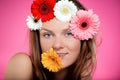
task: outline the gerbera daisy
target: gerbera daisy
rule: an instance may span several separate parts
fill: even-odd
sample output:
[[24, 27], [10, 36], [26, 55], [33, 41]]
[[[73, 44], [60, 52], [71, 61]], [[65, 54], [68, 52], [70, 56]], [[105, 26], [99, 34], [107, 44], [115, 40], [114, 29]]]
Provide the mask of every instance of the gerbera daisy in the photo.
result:
[[56, 72], [60, 70], [62, 65], [61, 63], [61, 59], [53, 49], [54, 48], [50, 48], [50, 50], [46, 52], [43, 52], [42, 55], [42, 61], [41, 61], [45, 69], [46, 67], [49, 71]]
[[30, 28], [32, 30], [37, 30], [41, 29], [42, 25], [41, 18], [40, 20], [36, 20], [32, 15], [30, 16], [28, 16], [27, 20], [26, 18], [28, 28]]
[[89, 11], [83, 10], [79, 10], [74, 17], [73, 15], [70, 22], [70, 30], [72, 34], [73, 34], [75, 38], [77, 38], [81, 40], [88, 40], [89, 38], [93, 38], [94, 35], [98, 33], [99, 29], [100, 22], [98, 16], [99, 15], [94, 14], [92, 10], [87, 10]]
[[54, 16], [53, 12], [54, 14], [53, 9], [55, 4], [55, 0], [35, 0], [32, 5], [31, 7], [31, 11], [34, 17], [36, 17], [38, 21], [41, 17], [42, 22], [44, 22], [53, 18], [54, 18]]
[[72, 1], [64, 0], [60, 0], [62, 1], [58, 1], [55, 5], [54, 10], [54, 14], [58, 20], [62, 21], [67, 22], [70, 20], [71, 16], [76, 14], [77, 10], [77, 8]]

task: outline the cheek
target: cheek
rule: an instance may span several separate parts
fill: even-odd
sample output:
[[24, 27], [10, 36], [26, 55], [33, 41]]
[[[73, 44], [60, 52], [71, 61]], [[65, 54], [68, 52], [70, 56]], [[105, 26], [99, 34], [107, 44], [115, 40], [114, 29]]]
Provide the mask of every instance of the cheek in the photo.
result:
[[68, 44], [68, 46], [71, 52], [77, 54], [79, 51], [80, 53], [80, 43], [82, 43], [78, 40], [75, 39], [71, 40]]
[[74, 41], [76, 42], [72, 42], [72, 45], [74, 46], [71, 46], [70, 51], [70, 56], [73, 61], [75, 61], [77, 58], [80, 52], [80, 41]]
[[50, 41], [46, 40], [48, 41], [44, 40], [46, 39], [40, 38], [40, 42], [41, 48], [43, 52], [49, 50], [49, 48], [50, 48], [52, 44], [51, 45]]
[[67, 67], [73, 64], [76, 60], [80, 53], [80, 46], [81, 42], [76, 40], [73, 40], [68, 44], [67, 49], [69, 52], [69, 54], [62, 60], [63, 68]]

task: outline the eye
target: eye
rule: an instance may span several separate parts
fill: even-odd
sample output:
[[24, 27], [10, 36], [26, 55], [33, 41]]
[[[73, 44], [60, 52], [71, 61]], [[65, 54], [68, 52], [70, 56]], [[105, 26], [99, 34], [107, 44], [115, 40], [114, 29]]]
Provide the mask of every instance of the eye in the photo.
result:
[[51, 35], [53, 34], [47, 33], [43, 35], [45, 38], [51, 38], [53, 36]]
[[72, 33], [71, 32], [67, 32], [65, 35], [68, 37], [72, 36]]

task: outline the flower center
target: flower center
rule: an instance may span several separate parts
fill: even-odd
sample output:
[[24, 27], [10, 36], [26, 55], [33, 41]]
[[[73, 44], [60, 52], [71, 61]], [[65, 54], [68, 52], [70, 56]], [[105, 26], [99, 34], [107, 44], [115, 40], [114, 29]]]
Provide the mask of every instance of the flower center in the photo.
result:
[[89, 23], [86, 21], [82, 21], [84, 22], [80, 22], [79, 27], [80, 28], [83, 30], [85, 30], [89, 28]]
[[81, 24], [82, 28], [86, 28], [87, 27], [87, 23], [85, 22], [84, 22]]
[[54, 61], [55, 61], [55, 58], [52, 57], [51, 60]]
[[49, 6], [45, 4], [43, 4], [39, 7], [39, 11], [43, 14], [47, 14], [49, 11]]
[[34, 22], [37, 23], [39, 21], [36, 19], [34, 19]]
[[62, 14], [67, 15], [69, 12], [68, 8], [66, 7], [65, 7], [61, 10]]

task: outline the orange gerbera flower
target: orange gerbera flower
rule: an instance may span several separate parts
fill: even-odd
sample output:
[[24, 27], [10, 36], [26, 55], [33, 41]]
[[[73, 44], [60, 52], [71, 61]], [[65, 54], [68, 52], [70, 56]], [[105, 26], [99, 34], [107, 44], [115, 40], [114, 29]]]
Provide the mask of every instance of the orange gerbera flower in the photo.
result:
[[49, 71], [56, 72], [60, 70], [62, 65], [61, 63], [61, 59], [53, 49], [54, 48], [50, 48], [49, 51], [45, 52], [43, 52], [41, 58], [42, 56], [42, 61], [41, 61], [45, 69], [46, 67]]

